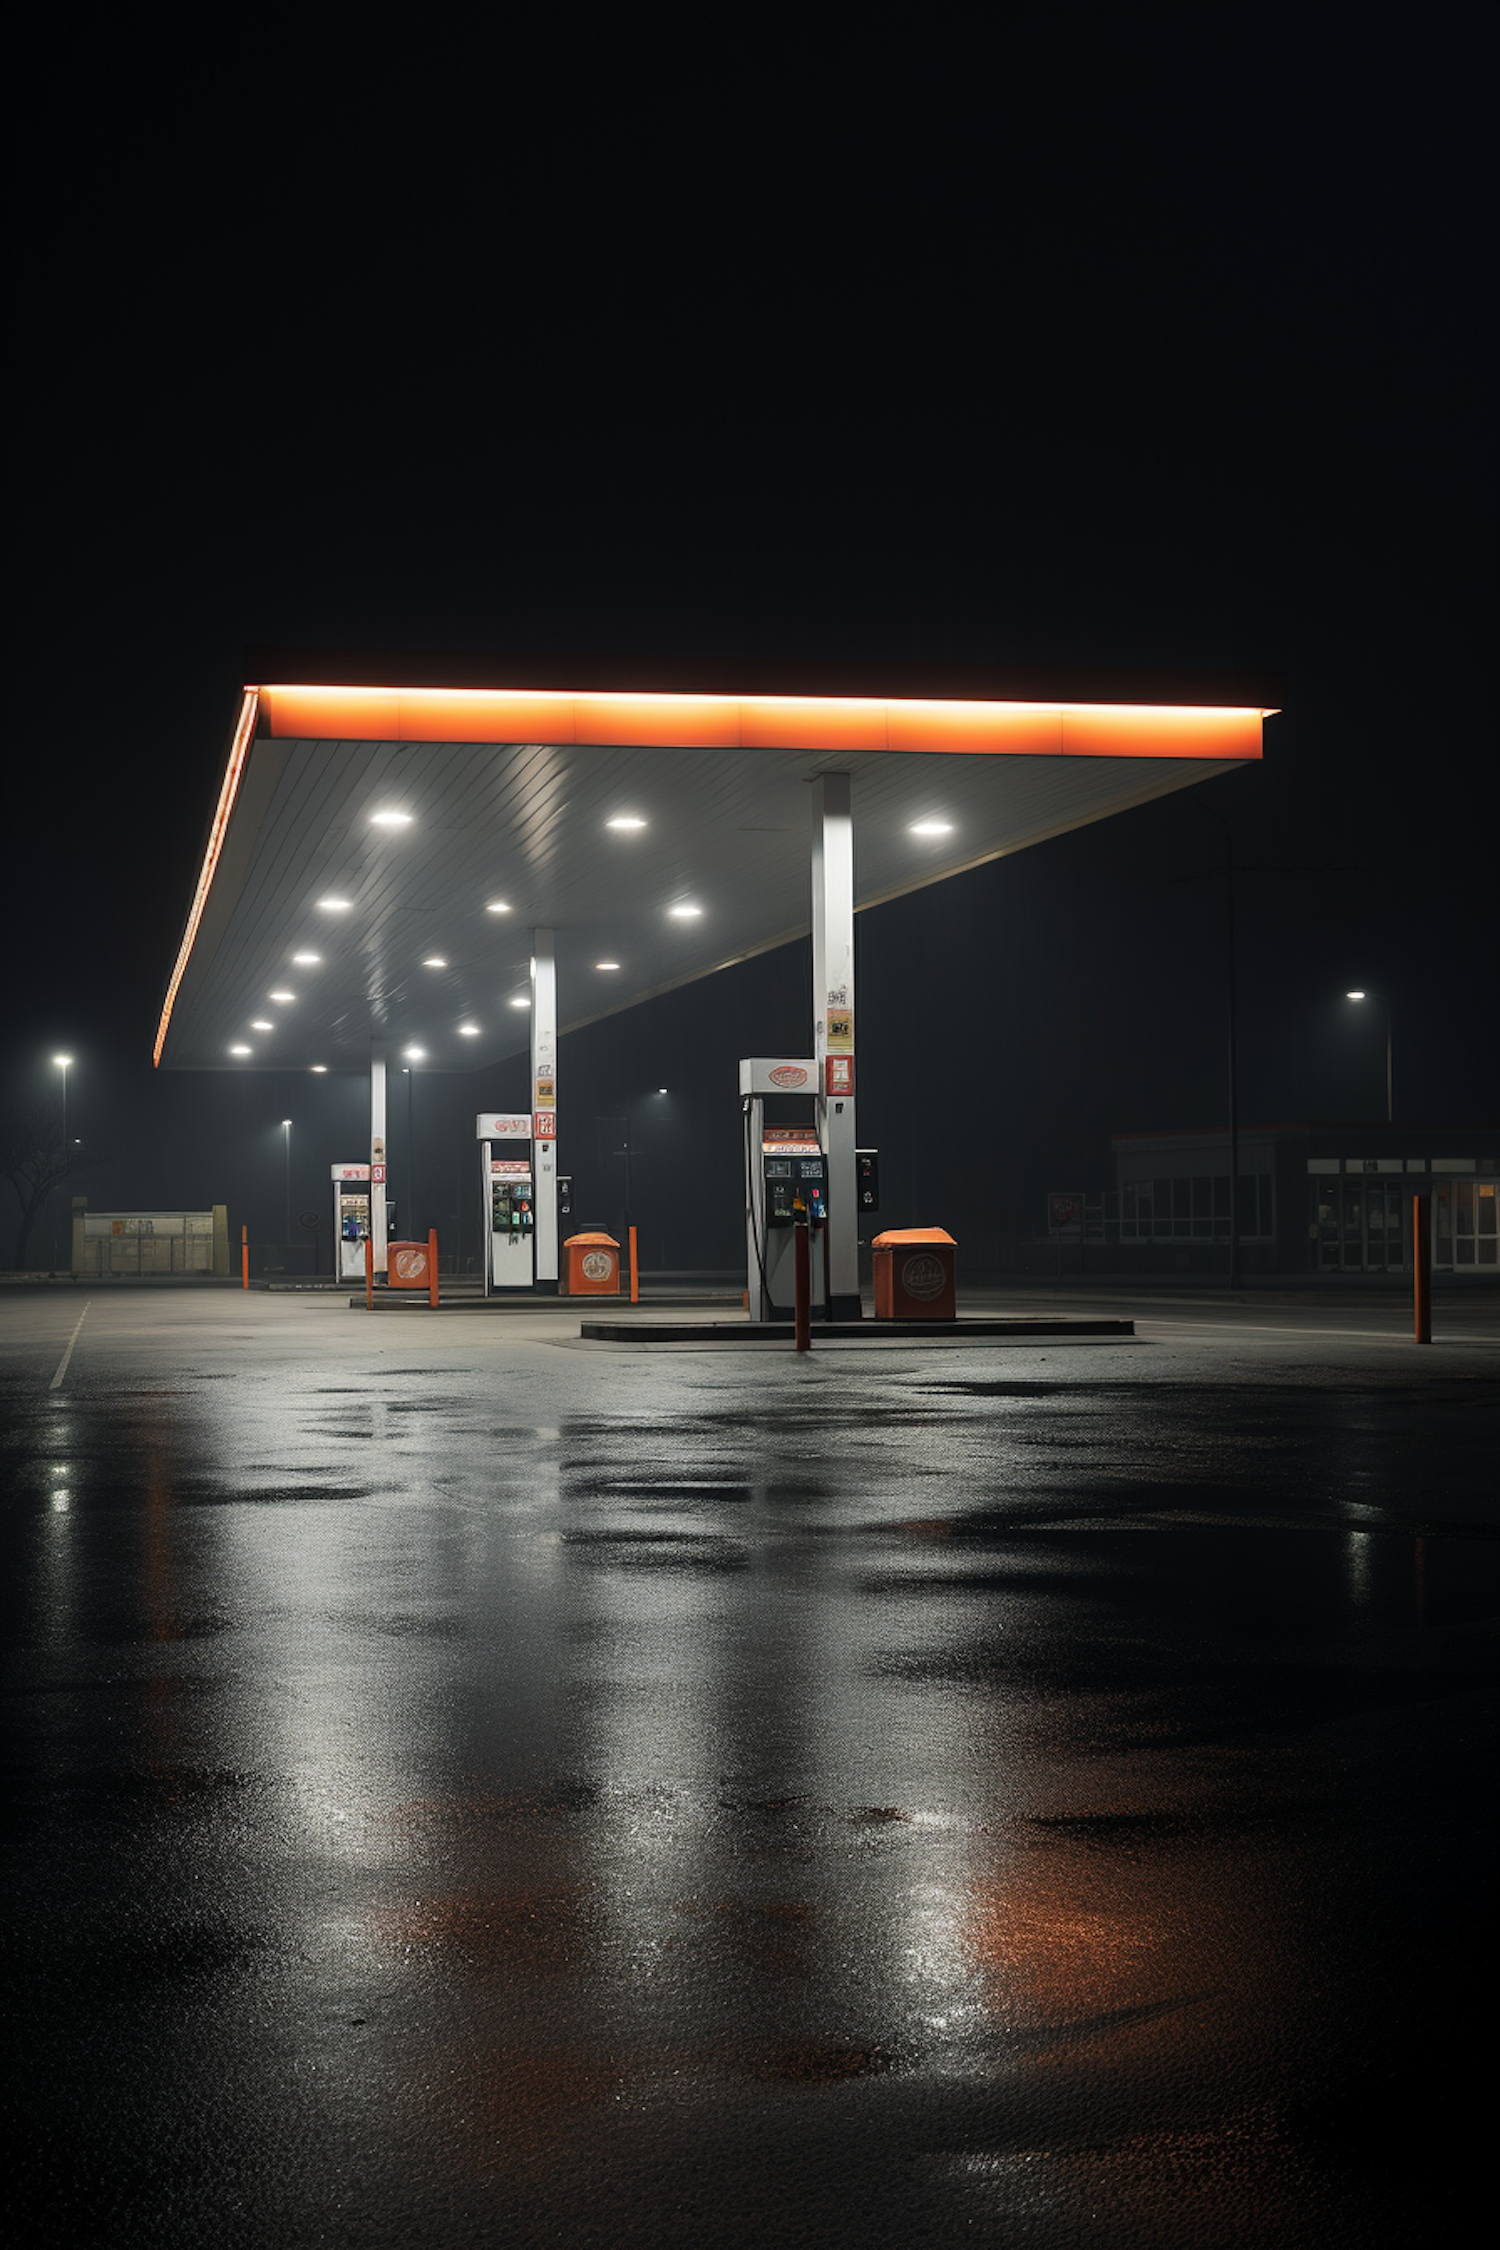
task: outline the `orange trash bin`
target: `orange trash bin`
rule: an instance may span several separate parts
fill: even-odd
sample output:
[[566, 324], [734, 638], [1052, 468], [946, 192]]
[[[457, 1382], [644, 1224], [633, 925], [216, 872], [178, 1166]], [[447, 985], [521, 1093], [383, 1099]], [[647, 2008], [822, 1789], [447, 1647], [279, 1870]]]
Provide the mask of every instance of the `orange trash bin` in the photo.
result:
[[620, 1292], [620, 1259], [618, 1241], [602, 1232], [584, 1232], [569, 1238], [565, 1242], [559, 1293], [565, 1295], [614, 1295]]
[[886, 1231], [875, 1237], [872, 1245], [876, 1319], [952, 1319], [956, 1317], [956, 1242], [945, 1230], [928, 1228]]
[[387, 1283], [390, 1288], [429, 1289], [429, 1245], [425, 1242], [390, 1242], [387, 1247]]

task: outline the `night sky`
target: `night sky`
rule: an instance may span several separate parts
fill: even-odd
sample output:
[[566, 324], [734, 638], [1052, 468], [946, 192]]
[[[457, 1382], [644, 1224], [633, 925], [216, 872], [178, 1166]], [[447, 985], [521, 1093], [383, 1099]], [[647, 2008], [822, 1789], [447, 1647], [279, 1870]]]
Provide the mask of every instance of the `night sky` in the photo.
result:
[[[1110, 1132], [1223, 1123], [1222, 815], [1238, 858], [1243, 1121], [1378, 1117], [1385, 1093], [1378, 1022], [1341, 999], [1352, 983], [1392, 996], [1398, 1119], [1479, 1123], [1500, 1115], [1492, 983], [1496, 824], [1492, 714], [1478, 675], [1492, 630], [1490, 417], [1480, 414], [1477, 140], [1462, 125], [1463, 57], [1152, 56], [1135, 47], [1027, 67], [1019, 56], [724, 52], [693, 100], [645, 93], [650, 57], [578, 52], [439, 59], [431, 88], [490, 87], [469, 123], [422, 97], [433, 60], [381, 64], [387, 107], [332, 54], [255, 59], [248, 81], [160, 80], [138, 50], [92, 55], [54, 132], [34, 125], [13, 287], [12, 544], [6, 1081], [56, 1085], [49, 1055], [70, 1049], [70, 1122], [89, 1146], [94, 1207], [229, 1206], [259, 1234], [281, 1231], [281, 1116], [296, 1118], [296, 1208], [321, 1207], [330, 1160], [365, 1153], [357, 1083], [153, 1073], [149, 1056], [252, 644], [1233, 669], [1283, 682], [1264, 764], [860, 917], [861, 1135], [896, 1153], [911, 1216], [1025, 1229], [1045, 1189], [1107, 1183]], [[563, 1156], [591, 1217], [618, 1211], [603, 1114], [663, 1081], [636, 1201], [687, 1193], [696, 1211], [662, 1218], [664, 1256], [728, 1265], [738, 1244], [736, 1055], [806, 1042], [806, 949], [794, 947], [563, 1043]], [[419, 1086], [411, 1178], [391, 1122], [402, 1221], [444, 1226], [467, 1192], [474, 1109], [520, 1096], [518, 1068]]]

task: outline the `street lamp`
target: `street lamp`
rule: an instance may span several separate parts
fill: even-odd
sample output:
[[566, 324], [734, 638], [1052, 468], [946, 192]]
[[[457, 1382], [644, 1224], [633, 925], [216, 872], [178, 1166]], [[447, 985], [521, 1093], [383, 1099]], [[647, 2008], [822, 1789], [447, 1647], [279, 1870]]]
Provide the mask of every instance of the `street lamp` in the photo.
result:
[[54, 1065], [62, 1070], [62, 1144], [65, 1159], [67, 1154], [66, 1105], [67, 1072], [73, 1060], [72, 1055], [60, 1054], [52, 1058]]
[[640, 1153], [632, 1149], [630, 1115], [632, 1100], [638, 1101], [644, 1098], [660, 1098], [668, 1095], [668, 1088], [662, 1086], [655, 1089], [655, 1097], [634, 1096], [625, 1098], [624, 1115], [619, 1121], [623, 1123], [625, 1129], [623, 1146], [609, 1153], [623, 1157], [625, 1167], [624, 1184], [625, 1208], [625, 1226], [628, 1234], [633, 1209], [631, 1189], [631, 1159], [633, 1153]]
[[1390, 1003], [1380, 996], [1370, 994], [1363, 990], [1349, 990], [1345, 996], [1351, 1002], [1362, 1003], [1373, 999], [1376, 1005], [1383, 1009], [1385, 1020], [1387, 1123], [1393, 1122], [1392, 1032]]
[[285, 1117], [281, 1122], [284, 1139], [285, 1175], [285, 1243], [290, 1248], [292, 1238], [291, 1229], [291, 1138], [293, 1121]]
[[[62, 1071], [61, 1136], [62, 1158], [65, 1166], [68, 1160], [68, 1148], [66, 1102], [67, 1072], [74, 1058], [68, 1054], [58, 1054], [52, 1058], [54, 1065]], [[57, 1249], [57, 1244], [54, 1236], [54, 1253]]]

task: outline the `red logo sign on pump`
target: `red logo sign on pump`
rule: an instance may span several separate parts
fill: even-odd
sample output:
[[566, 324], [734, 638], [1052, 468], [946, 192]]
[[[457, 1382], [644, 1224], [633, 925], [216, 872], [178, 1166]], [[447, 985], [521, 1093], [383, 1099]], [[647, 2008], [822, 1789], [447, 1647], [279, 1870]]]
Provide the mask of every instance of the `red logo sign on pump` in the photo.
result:
[[901, 1269], [901, 1286], [907, 1295], [919, 1301], [928, 1301], [940, 1295], [946, 1284], [947, 1276], [942, 1260], [928, 1252], [916, 1252], [906, 1258]]
[[787, 1063], [776, 1066], [768, 1073], [771, 1084], [779, 1089], [792, 1089], [804, 1087], [808, 1082], [808, 1073], [804, 1065]]
[[557, 1117], [555, 1111], [538, 1111], [534, 1117], [534, 1136], [537, 1141], [555, 1141], [557, 1136]]

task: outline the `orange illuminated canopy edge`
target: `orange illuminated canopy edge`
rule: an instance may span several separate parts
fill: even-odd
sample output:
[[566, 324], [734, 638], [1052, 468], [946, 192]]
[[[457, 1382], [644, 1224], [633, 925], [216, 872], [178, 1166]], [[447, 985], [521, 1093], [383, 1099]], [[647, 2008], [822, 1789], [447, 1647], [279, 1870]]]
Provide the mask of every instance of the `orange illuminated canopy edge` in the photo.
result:
[[1260, 758], [1263, 705], [764, 694], [520, 687], [457, 688], [268, 682], [257, 687], [261, 730], [275, 739], [575, 745], [999, 755], [1249, 760]]

